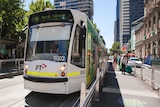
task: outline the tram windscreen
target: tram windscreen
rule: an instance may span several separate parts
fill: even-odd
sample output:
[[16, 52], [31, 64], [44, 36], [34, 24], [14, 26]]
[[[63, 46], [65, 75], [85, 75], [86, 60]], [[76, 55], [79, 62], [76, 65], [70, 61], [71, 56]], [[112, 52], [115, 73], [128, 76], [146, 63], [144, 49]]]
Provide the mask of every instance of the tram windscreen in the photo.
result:
[[27, 45], [27, 49], [26, 60], [49, 60], [59, 62], [66, 62], [67, 60], [68, 49], [69, 45], [69, 41], [71, 29], [71, 24], [67, 24], [64, 26], [59, 25], [45, 26], [41, 27], [37, 26], [32, 27], [29, 29], [29, 33]]

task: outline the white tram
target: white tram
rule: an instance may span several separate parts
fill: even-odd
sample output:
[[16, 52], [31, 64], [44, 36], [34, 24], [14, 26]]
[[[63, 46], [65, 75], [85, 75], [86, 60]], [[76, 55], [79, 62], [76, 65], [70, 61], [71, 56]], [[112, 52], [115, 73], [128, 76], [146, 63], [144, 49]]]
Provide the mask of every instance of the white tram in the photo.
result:
[[30, 15], [29, 19], [28, 30], [26, 39], [24, 69], [24, 88], [37, 92], [47, 93], [64, 94], [69, 94], [78, 91], [80, 91], [81, 83], [84, 82], [86, 83], [87, 87], [89, 87], [96, 77], [96, 68], [101, 67], [100, 60], [104, 58], [105, 52], [104, 44], [90, 21], [87, 17], [87, 15], [79, 11], [75, 10], [68, 10], [65, 9], [61, 10], [49, 10], [37, 13]]

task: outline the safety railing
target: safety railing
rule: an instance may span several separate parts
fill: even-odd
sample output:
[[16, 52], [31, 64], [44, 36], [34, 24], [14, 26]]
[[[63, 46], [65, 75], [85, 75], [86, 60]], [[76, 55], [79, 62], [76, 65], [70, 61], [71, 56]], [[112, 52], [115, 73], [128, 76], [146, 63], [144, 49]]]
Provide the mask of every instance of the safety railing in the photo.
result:
[[7, 77], [13, 77], [15, 75], [22, 74], [23, 72], [23, 67], [24, 59], [22, 58], [17, 58], [13, 59], [6, 59], [0, 60], [0, 78]]
[[160, 75], [160, 70], [156, 68], [153, 66], [152, 66], [145, 64], [141, 64], [140, 67], [135, 66], [138, 64], [134, 63], [133, 72], [134, 75], [140, 77], [142, 81], [143, 80], [149, 82], [149, 84], [150, 84], [152, 89], [155, 90], [160, 90], [160, 77], [159, 79]]
[[103, 78], [106, 71], [107, 64], [106, 63], [100, 72], [99, 68], [97, 68], [97, 77], [93, 84], [92, 85], [89, 89], [86, 89], [86, 84], [84, 82], [81, 84], [81, 88], [80, 101], [80, 107], [90, 107], [94, 105], [92, 105], [94, 101], [99, 101], [99, 90], [101, 85], [103, 85]]

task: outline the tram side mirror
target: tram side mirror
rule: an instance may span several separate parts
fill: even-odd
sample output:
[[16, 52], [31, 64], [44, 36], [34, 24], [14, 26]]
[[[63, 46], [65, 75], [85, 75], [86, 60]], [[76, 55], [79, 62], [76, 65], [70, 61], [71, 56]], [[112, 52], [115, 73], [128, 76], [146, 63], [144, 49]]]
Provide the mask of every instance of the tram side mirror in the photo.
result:
[[80, 38], [85, 38], [86, 36], [86, 29], [87, 28], [83, 27], [80, 32]]
[[81, 27], [80, 36], [84, 38], [86, 34], [86, 30], [84, 21], [81, 20], [80, 25], [81, 23]]

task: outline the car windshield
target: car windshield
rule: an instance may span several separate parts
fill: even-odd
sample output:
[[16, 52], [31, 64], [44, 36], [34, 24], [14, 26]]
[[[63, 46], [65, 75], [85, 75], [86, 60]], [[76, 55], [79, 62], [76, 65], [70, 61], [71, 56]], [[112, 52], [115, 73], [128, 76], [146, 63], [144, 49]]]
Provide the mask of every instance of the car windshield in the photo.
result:
[[130, 60], [132, 61], [139, 61], [141, 60], [137, 58], [133, 58], [133, 59]]

